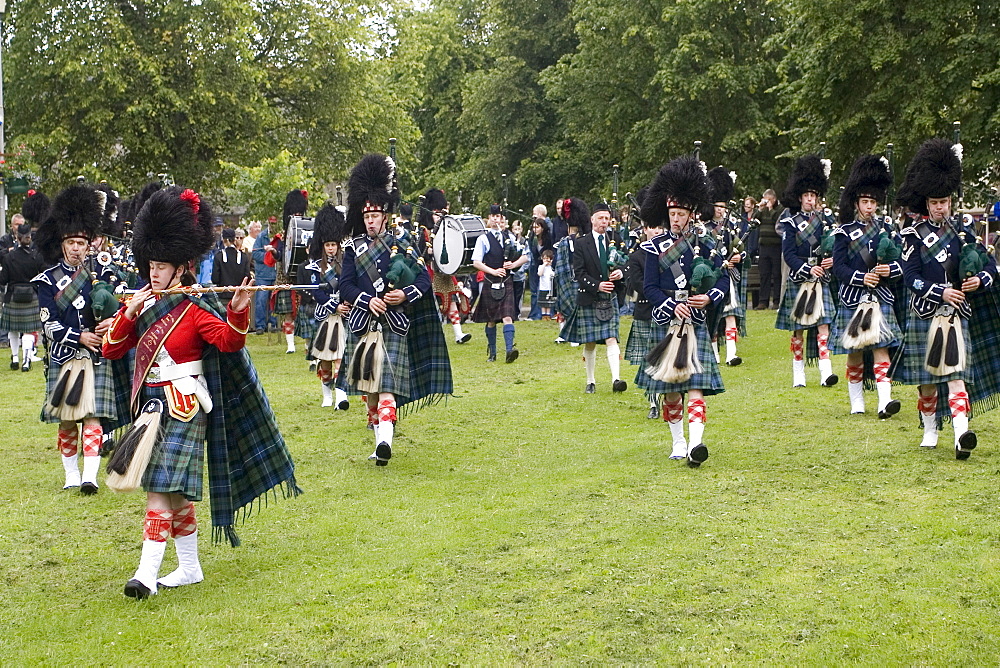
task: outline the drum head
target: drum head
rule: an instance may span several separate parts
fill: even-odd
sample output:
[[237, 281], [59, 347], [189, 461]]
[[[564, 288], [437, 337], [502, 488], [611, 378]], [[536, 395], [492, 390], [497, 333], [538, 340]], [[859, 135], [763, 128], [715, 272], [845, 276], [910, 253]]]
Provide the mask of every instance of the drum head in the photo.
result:
[[290, 219], [284, 246], [283, 265], [290, 276], [294, 275], [297, 265], [302, 262], [304, 258], [308, 257], [308, 248], [312, 238], [314, 226], [314, 218], [294, 216]]
[[[462, 265], [465, 252], [465, 235], [463, 229], [457, 225], [452, 217], [445, 217], [433, 239], [433, 252], [436, 263], [443, 273], [454, 275]], [[446, 248], [447, 262], [441, 260]]]

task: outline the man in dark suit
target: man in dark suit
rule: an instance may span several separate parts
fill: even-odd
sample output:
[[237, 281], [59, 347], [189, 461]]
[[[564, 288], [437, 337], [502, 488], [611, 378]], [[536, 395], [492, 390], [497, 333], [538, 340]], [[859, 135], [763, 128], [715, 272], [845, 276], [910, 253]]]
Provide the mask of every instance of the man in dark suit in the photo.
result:
[[584, 344], [584, 358], [587, 375], [586, 393], [595, 393], [596, 343], [606, 343], [607, 355], [613, 381], [612, 386], [613, 392], [623, 392], [627, 386], [620, 376], [620, 351], [618, 343], [619, 307], [622, 292], [626, 283], [623, 266], [626, 259], [621, 238], [609, 228], [611, 221], [611, 211], [606, 203], [601, 202], [594, 205], [591, 215], [592, 232], [578, 239], [573, 257], [574, 274], [578, 283], [577, 308], [572, 321], [563, 331], [563, 337], [568, 341]]
[[[222, 232], [223, 249], [216, 252], [213, 264], [212, 275], [212, 283], [217, 286], [240, 286], [244, 279], [250, 277], [251, 265], [251, 254], [242, 251], [235, 243], [235, 230], [226, 227]], [[227, 305], [233, 296], [233, 292], [219, 293], [220, 300]]]

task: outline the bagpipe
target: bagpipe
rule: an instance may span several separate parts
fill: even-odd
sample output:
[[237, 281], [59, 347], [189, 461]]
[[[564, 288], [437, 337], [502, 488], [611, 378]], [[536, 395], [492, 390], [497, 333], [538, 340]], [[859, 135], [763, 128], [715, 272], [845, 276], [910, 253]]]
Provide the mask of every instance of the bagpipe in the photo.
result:
[[[698, 343], [692, 318], [676, 318], [672, 320], [665, 336], [645, 357], [646, 366], [645, 371], [651, 378], [665, 383], [674, 384], [687, 382], [692, 376], [704, 372], [698, 356]], [[707, 258], [698, 255], [694, 261], [691, 277], [688, 283], [690, 294], [705, 294], [714, 286], [721, 276], [721, 267], [716, 267], [711, 255]], [[679, 290], [674, 293], [677, 301], [687, 301], [687, 291]]]
[[[880, 304], [872, 290], [868, 290], [857, 307], [841, 337], [841, 343], [844, 348], [854, 350], [875, 346], [890, 339], [893, 335], [883, 316]], [[875, 256], [877, 264], [886, 264], [900, 259], [901, 251], [888, 231], [884, 230], [880, 234]]]

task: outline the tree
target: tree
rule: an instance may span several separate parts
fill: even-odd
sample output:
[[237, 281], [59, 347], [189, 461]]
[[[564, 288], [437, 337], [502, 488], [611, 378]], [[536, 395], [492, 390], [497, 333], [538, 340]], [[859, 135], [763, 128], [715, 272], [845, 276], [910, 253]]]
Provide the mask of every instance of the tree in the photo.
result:
[[[288, 193], [294, 189], [305, 189], [310, 192], [319, 192], [316, 180], [303, 159], [294, 157], [289, 150], [281, 150], [275, 157], [263, 159], [258, 165], [248, 167], [226, 162], [222, 162], [222, 167], [233, 184], [225, 188], [226, 199], [231, 207], [244, 209], [247, 217], [253, 220], [266, 221], [269, 216], [280, 216]], [[315, 202], [310, 203], [315, 209]]]

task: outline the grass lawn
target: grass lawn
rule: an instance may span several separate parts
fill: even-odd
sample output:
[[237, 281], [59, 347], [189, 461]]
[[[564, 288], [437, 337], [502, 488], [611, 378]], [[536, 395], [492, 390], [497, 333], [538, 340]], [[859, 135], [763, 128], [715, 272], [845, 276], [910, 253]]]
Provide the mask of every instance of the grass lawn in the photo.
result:
[[[752, 312], [741, 367], [722, 369], [728, 392], [709, 399], [706, 438], [712, 457], [697, 471], [671, 460], [667, 425], [645, 418], [649, 406], [631, 382], [635, 369], [622, 362], [629, 391], [612, 396], [604, 353], [598, 355], [598, 394], [585, 395], [580, 349], [554, 345], [555, 323], [519, 323], [516, 336], [522, 357], [513, 364], [487, 364], [482, 326], [469, 325], [474, 341], [451, 349], [456, 389], [454, 398], [401, 420], [390, 466], [378, 469], [365, 459], [374, 446], [358, 401], [345, 413], [320, 408], [319, 384], [300, 355], [285, 355], [281, 336], [250, 336], [250, 348], [295, 459], [304, 496], [272, 504], [240, 528], [243, 547], [201, 543], [205, 581], [137, 602], [121, 595], [138, 562], [144, 497], [102, 491], [92, 498], [64, 491], [53, 426], [36, 421], [44, 387], [41, 373], [0, 372], [0, 452], [5, 470], [0, 498], [0, 661], [3, 665], [65, 664], [568, 663], [996, 664], [1000, 655], [997, 412], [973, 420], [981, 445], [967, 462], [955, 461], [949, 424], [936, 451], [921, 451], [914, 388], [896, 388], [904, 411], [880, 424], [872, 392], [867, 416], [849, 416], [846, 386], [819, 388], [816, 368], [807, 368], [809, 388], [792, 390], [787, 336], [772, 329], [774, 312]], [[198, 505], [203, 528], [209, 525], [208, 502]], [[175, 568], [170, 545], [161, 574]]]

